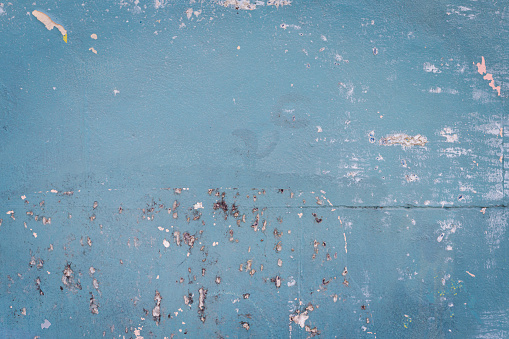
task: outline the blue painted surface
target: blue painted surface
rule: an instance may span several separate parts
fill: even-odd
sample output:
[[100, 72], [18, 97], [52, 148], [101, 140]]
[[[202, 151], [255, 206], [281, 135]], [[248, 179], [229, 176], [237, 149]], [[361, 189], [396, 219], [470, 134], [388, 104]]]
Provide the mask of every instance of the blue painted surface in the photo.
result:
[[[416, 338], [469, 337], [502, 338], [509, 335], [507, 205], [505, 170], [507, 101], [509, 4], [505, 2], [302, 2], [244, 10], [214, 2], [126, 1], [114, 2], [19, 2], [0, 5], [0, 59], [4, 67], [0, 75], [0, 207], [0, 338], [124, 337], [128, 338], [261, 337]], [[33, 9], [44, 12], [68, 31], [68, 44], [56, 29], [49, 31], [32, 14]], [[477, 70], [483, 56], [495, 86], [501, 86], [500, 97]], [[408, 147], [387, 144], [398, 134], [426, 142]], [[203, 306], [199, 303], [200, 289], [207, 291]]]

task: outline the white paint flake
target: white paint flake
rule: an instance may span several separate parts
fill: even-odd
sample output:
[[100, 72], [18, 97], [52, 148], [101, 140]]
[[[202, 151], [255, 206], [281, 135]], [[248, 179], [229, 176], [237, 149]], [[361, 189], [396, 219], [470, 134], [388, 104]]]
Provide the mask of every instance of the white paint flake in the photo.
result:
[[51, 325], [51, 323], [46, 319], [45, 318], [44, 323], [41, 324], [41, 329], [46, 329], [50, 327]]
[[293, 316], [290, 317], [292, 321], [293, 321], [297, 324], [302, 328], [306, 327], [305, 326], [305, 322], [309, 317], [306, 311], [297, 315]]
[[444, 129], [440, 131], [440, 135], [446, 138], [446, 142], [453, 143], [458, 141], [458, 136], [457, 134], [453, 134], [454, 131], [450, 128], [449, 127], [445, 127]]
[[441, 73], [441, 71], [434, 65], [429, 62], [425, 62], [423, 66], [424, 71], [430, 73], [428, 72], [437, 73]]

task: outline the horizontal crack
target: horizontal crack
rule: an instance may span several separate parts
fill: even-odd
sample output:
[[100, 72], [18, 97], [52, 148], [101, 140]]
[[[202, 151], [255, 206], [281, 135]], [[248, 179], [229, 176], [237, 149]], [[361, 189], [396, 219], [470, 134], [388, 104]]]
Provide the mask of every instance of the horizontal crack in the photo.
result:
[[451, 206], [435, 206], [437, 205], [429, 206], [407, 205], [387, 205], [383, 206], [379, 205], [367, 205], [363, 206], [347, 205], [328, 205], [306, 206], [295, 206], [273, 207], [268, 206], [267, 208], [303, 208], [307, 209], [309, 208], [313, 209], [320, 208], [332, 208], [355, 209], [377, 210], [388, 209], [464, 209], [501, 208], [505, 208], [509, 207], [509, 205], [500, 204], [498, 205], [473, 205]]

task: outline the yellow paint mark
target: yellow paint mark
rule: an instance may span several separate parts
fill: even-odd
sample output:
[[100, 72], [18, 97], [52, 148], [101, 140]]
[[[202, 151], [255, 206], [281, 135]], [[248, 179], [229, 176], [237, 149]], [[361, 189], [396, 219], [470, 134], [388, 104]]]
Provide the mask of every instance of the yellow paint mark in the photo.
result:
[[63, 36], [63, 40], [64, 40], [66, 44], [67, 42], [67, 34]]

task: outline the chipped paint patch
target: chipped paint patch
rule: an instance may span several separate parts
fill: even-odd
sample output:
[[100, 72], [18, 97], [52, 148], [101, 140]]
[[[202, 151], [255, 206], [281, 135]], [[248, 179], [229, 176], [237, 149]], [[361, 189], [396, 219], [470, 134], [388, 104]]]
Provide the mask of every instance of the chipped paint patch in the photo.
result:
[[405, 175], [405, 177], [406, 181], [410, 183], [410, 182], [414, 182], [419, 180], [419, 177], [415, 174], [408, 174], [410, 175]]
[[152, 312], [153, 320], [156, 322], [157, 326], [160, 322], [161, 318], [161, 309], [160, 307], [162, 298], [159, 292], [159, 291], [156, 290], [155, 293], [154, 300], [156, 304], [153, 309]]
[[428, 141], [426, 137], [419, 134], [412, 136], [402, 133], [396, 133], [398, 134], [389, 135], [380, 139], [379, 144], [385, 146], [400, 145], [403, 147], [422, 146], [423, 148]]
[[99, 312], [99, 307], [95, 298], [93, 294], [91, 293], [90, 292], [91, 298], [90, 296], [89, 306], [90, 312], [93, 314], [98, 314]]
[[499, 97], [501, 95], [500, 90], [501, 92], [501, 86], [495, 86], [495, 82], [491, 73], [487, 73], [486, 69], [485, 60], [485, 59], [482, 55], [482, 59], [481, 63], [476, 63], [478, 73], [482, 75], [485, 73], [487, 74], [482, 79], [490, 81], [489, 85], [492, 89], [497, 91]]
[[67, 43], [67, 32], [62, 25], [58, 24], [57, 24], [46, 14], [42, 12], [35, 10], [31, 14], [36, 17], [39, 21], [43, 23], [48, 30], [52, 30], [55, 26], [58, 29], [63, 36], [63, 40]]
[[142, 337], [141, 335], [141, 331], [143, 328], [143, 326], [141, 326], [139, 327], [134, 329], [134, 331], [133, 331], [136, 337], [136, 339], [144, 339], [143, 335]]
[[205, 315], [205, 311], [206, 307], [205, 306], [205, 302], [208, 290], [207, 290], [202, 287], [199, 290], [199, 301], [198, 312], [200, 316], [201, 321], [204, 322], [205, 322], [206, 318]]
[[252, 2], [249, 0], [225, 0], [223, 1], [219, 1], [218, 4], [225, 7], [233, 8], [239, 10], [254, 10], [258, 7], [266, 5], [267, 6], [274, 6], [278, 8], [281, 6], [286, 6], [290, 5], [293, 1], [285, 0], [268, 0], [267, 2], [261, 1], [256, 1]]
[[290, 320], [297, 324], [302, 328], [304, 328], [306, 320], [310, 318], [309, 317], [307, 313], [307, 311], [306, 311], [297, 315], [291, 316], [290, 315]]

